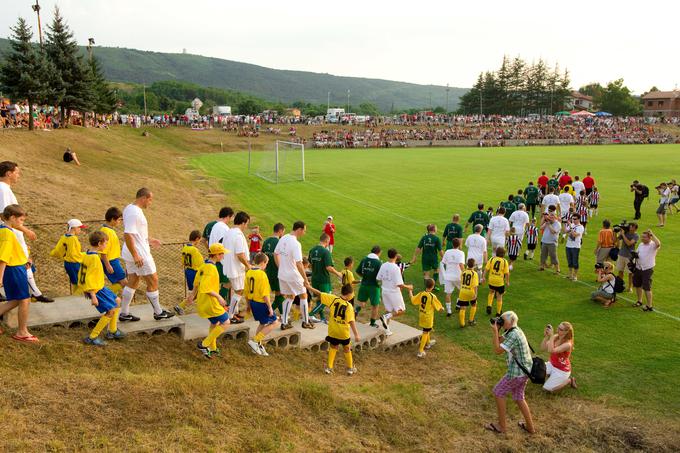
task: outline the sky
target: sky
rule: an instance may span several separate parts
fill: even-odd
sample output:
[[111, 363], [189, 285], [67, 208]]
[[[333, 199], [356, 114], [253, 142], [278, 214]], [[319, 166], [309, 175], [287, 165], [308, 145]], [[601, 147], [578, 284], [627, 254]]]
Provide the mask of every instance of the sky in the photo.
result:
[[[256, 64], [268, 67], [430, 84], [471, 87], [481, 71], [497, 70], [504, 55], [519, 56], [528, 61], [542, 58], [551, 65], [557, 63], [570, 71], [573, 89], [591, 82], [605, 83], [620, 78], [638, 95], [655, 86], [664, 91], [680, 87], [680, 47], [677, 32], [677, 19], [680, 15], [680, 2], [653, 0], [644, 1], [574, 0], [567, 2], [525, 0], [445, 1], [367, 1], [345, 0], [332, 2], [301, 0], [290, 2], [264, 0], [247, 2], [230, 0], [40, 0], [43, 28], [52, 19], [54, 6], [58, 5], [81, 45], [91, 36], [98, 46], [123, 47], [163, 52], [181, 53], [185, 49], [189, 53]], [[0, 36], [7, 37], [19, 16], [29, 20], [37, 33], [37, 22], [31, 6], [36, 0], [0, 0]]]

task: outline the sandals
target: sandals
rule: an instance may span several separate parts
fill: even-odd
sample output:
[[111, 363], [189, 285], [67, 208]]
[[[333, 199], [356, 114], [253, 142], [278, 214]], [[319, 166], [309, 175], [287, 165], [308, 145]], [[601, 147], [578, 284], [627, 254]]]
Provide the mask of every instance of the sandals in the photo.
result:
[[643, 305], [644, 304], [640, 301], [638, 301], [631, 305], [634, 307], [639, 307]]
[[642, 309], [643, 311], [647, 311], [651, 312], [653, 311], [653, 307], [648, 305], [645, 305]]
[[494, 423], [491, 423], [484, 425], [484, 429], [485, 429], [492, 432], [496, 434], [504, 434], [504, 432], [499, 429]]
[[17, 341], [28, 343], [37, 343], [40, 341], [39, 340], [36, 336], [32, 335], [25, 336], [21, 336], [14, 334], [11, 338]]
[[570, 384], [571, 388], [576, 389], [578, 388], [575, 377], [571, 377], [570, 380]]

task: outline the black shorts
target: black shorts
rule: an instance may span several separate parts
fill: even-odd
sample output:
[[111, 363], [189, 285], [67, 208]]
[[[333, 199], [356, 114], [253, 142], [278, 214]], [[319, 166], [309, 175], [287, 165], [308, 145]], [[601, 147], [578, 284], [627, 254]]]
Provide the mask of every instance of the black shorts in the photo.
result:
[[532, 244], [527, 244], [527, 249], [530, 250], [535, 250], [537, 245], [538, 244], [534, 243]]
[[509, 260], [514, 261], [516, 261], [518, 256], [519, 255], [513, 254], [515, 255], [508, 255]]
[[505, 285], [501, 286], [497, 286], [489, 285], [489, 289], [501, 295], [504, 294], [505, 290]]
[[465, 301], [457, 300], [456, 304], [456, 308], [457, 310], [468, 306], [475, 306], [477, 302], [476, 298], [475, 300], [469, 301]]
[[641, 288], [646, 291], [651, 291], [652, 283], [653, 268], [645, 270], [635, 269], [633, 276], [633, 286], [637, 288]]
[[336, 346], [341, 345], [345, 346], [350, 344], [350, 339], [348, 338], [343, 340], [328, 336], [327, 336], [325, 340], [333, 346]]
[[425, 333], [431, 332], [434, 329], [432, 328], [422, 328], [422, 331]]

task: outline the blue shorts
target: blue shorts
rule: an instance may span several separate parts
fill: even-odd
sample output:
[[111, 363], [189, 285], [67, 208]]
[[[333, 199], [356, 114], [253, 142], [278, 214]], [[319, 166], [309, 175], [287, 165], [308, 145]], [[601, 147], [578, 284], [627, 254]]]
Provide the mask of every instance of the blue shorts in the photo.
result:
[[[117, 308], [117, 304], [116, 300], [117, 296], [108, 287], [104, 287], [95, 294], [98, 300], [98, 306], [94, 307], [102, 314]], [[86, 296], [86, 298], [90, 298]]]
[[194, 282], [197, 271], [193, 269], [188, 268], [184, 270], [186, 283], [187, 287], [189, 291], [193, 291], [194, 286]]
[[123, 268], [119, 258], [114, 259], [109, 261], [114, 273], [107, 273], [105, 268], [104, 270], [108, 280], [113, 284], [115, 284], [125, 279], [127, 275]]
[[80, 263], [75, 263], [64, 261], [64, 267], [69, 278], [71, 285], [78, 285], [78, 275], [80, 268]]
[[25, 265], [20, 265], [18, 266], [6, 266], [3, 276], [3, 284], [7, 301], [16, 300], [22, 300], [30, 298], [27, 271]]
[[254, 319], [262, 325], [268, 325], [278, 320], [275, 315], [270, 316], [269, 313], [268, 307], [266, 303], [258, 302], [250, 300], [249, 303]]
[[212, 325], [223, 323], [229, 320], [229, 316], [227, 312], [224, 313], [218, 316], [208, 318], [208, 319]]

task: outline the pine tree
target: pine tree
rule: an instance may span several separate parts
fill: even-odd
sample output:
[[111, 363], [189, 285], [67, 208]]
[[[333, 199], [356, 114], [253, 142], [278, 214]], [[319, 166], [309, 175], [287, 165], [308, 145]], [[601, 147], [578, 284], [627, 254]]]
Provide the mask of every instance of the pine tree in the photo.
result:
[[[117, 101], [114, 93], [105, 78], [97, 57], [92, 57], [89, 64], [94, 94], [93, 111], [98, 114], [107, 114], [113, 112], [116, 108]], [[169, 104], [166, 109], [167, 110], [171, 109], [170, 108]]]
[[13, 35], [10, 39], [11, 50], [6, 56], [4, 64], [0, 68], [0, 88], [16, 101], [26, 99], [29, 109], [29, 130], [34, 130], [33, 107], [34, 103], [42, 103], [50, 94], [50, 89], [48, 81], [51, 68], [44, 55], [31, 40], [33, 36], [31, 29], [23, 18], [19, 18], [16, 26], [11, 28]]

